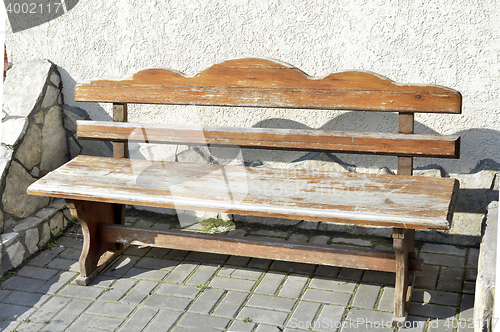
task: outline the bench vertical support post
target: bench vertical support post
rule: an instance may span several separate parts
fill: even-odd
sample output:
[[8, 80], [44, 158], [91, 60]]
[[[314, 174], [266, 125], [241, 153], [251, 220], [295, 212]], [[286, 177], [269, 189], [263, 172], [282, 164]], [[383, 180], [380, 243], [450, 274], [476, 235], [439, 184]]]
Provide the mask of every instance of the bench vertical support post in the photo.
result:
[[115, 204], [89, 201], [75, 200], [66, 200], [66, 203], [73, 217], [81, 223], [84, 240], [82, 251], [79, 262], [80, 276], [75, 280], [78, 285], [86, 285], [98, 275], [102, 269], [124, 250], [124, 246], [119, 244], [101, 241], [99, 234], [99, 223], [114, 224], [118, 223], [115, 207]]
[[[126, 103], [113, 103], [113, 122], [128, 122], [128, 108]], [[113, 142], [113, 158], [129, 158], [128, 146], [128, 142]], [[124, 225], [125, 223], [125, 214], [126, 204], [114, 204], [115, 214], [117, 223]], [[122, 246], [124, 245], [120, 245], [119, 249], [123, 249]]]
[[[395, 228], [393, 231], [393, 246], [396, 257], [396, 273], [395, 296], [395, 301], [393, 322], [393, 326], [404, 326], [408, 313], [415, 277], [414, 271], [410, 271], [408, 264], [409, 258], [415, 258], [415, 229], [403, 229]], [[398, 132], [406, 134], [414, 134], [414, 113], [399, 113], [398, 122]], [[413, 175], [413, 157], [401, 157], [397, 156], [397, 175]]]

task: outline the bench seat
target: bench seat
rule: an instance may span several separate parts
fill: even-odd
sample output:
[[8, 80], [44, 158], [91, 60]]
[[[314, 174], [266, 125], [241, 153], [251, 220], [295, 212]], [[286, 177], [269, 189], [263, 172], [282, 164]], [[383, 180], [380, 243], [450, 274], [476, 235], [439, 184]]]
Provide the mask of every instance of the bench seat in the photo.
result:
[[454, 179], [353, 173], [344, 173], [295, 169], [276, 169], [272, 168], [214, 165], [83, 156], [79, 156], [29, 187], [28, 193], [32, 194], [90, 201], [196, 210], [213, 211], [249, 215], [306, 220], [416, 229], [448, 229], [451, 221], [450, 217], [458, 189], [458, 181]]

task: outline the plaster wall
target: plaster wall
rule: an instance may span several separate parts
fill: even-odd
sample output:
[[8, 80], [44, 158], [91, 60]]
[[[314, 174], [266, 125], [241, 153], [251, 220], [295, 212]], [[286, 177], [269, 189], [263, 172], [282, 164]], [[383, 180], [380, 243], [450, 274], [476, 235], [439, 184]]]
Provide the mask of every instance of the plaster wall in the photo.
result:
[[[500, 110], [498, 97], [500, 93], [500, 65], [498, 55], [500, 51], [500, 7], [493, 1], [463, 0], [456, 1], [434, 0], [404, 1], [400, 0], [256, 1], [228, 1], [92, 0], [81, 0], [65, 14], [34, 28], [14, 33], [7, 20], [6, 43], [11, 62], [45, 58], [56, 64], [62, 76], [64, 103], [85, 109], [93, 119], [110, 119], [111, 105], [91, 103], [74, 103], [74, 84], [96, 78], [119, 78], [145, 68], [157, 67], [170, 68], [192, 75], [214, 64], [227, 59], [246, 56], [264, 56], [290, 63], [312, 76], [320, 77], [335, 72], [353, 69], [373, 71], [400, 83], [431, 83], [453, 88], [463, 93], [463, 115], [416, 115], [416, 133], [458, 134], [462, 136], [461, 160], [429, 159], [416, 158], [416, 167], [437, 163], [450, 173], [467, 173], [483, 159], [489, 158], [500, 162]], [[228, 110], [223, 108], [173, 107], [144, 106], [131, 108], [129, 121], [189, 123], [220, 125], [265, 126], [370, 131], [380, 130], [392, 132], [396, 130], [396, 115], [391, 113], [316, 111], [269, 109]], [[395, 167], [395, 158], [374, 159], [364, 156], [340, 156], [344, 161], [366, 167]], [[253, 155], [249, 152], [248, 159], [275, 159], [290, 161], [299, 157], [293, 154]]]

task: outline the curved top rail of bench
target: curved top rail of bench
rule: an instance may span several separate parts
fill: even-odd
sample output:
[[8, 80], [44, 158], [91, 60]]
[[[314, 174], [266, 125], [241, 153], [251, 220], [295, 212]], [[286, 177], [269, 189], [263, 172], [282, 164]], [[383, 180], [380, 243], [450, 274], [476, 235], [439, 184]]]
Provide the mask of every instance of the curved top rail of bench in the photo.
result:
[[311, 77], [295, 67], [278, 61], [259, 58], [245, 58], [226, 61], [214, 65], [190, 78], [176, 71], [163, 69], [149, 69], [140, 71], [127, 78], [116, 80], [95, 80], [88, 83], [78, 84], [75, 89], [75, 100], [122, 103], [137, 103], [261, 107], [301, 108], [379, 111], [446, 113], [461, 113], [461, 94], [454, 89], [431, 85], [414, 85], [396, 83], [382, 76], [373, 73], [357, 71], [349, 71], [330, 74], [322, 78]]

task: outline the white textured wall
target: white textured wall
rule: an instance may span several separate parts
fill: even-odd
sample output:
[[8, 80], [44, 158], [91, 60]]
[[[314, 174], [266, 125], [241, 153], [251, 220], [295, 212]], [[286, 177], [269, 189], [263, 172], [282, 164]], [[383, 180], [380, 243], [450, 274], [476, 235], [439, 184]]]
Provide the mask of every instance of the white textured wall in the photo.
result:
[[[491, 158], [500, 163], [500, 64], [500, 7], [493, 1], [465, 0], [454, 1], [442, 0], [391, 1], [335, 0], [238, 1], [80, 0], [76, 7], [60, 17], [43, 25], [13, 34], [7, 25], [6, 45], [12, 62], [44, 57], [55, 63], [61, 71], [66, 104], [75, 105], [73, 91], [75, 83], [102, 77], [117, 78], [144, 68], [157, 67], [172, 68], [192, 75], [213, 64], [230, 58], [246, 56], [263, 56], [285, 61], [314, 76], [350, 69], [370, 70], [402, 83], [432, 83], [455, 88], [463, 94], [463, 115], [417, 115], [417, 132], [425, 133], [462, 134], [462, 156], [461, 160], [418, 160], [417, 165], [439, 163], [449, 172], [468, 172], [480, 159]], [[395, 116], [391, 114], [345, 114], [331, 120], [342, 112], [265, 110], [233, 111], [212, 108], [200, 114], [177, 107], [167, 113], [151, 106], [137, 112], [134, 107], [130, 120], [173, 122], [187, 122], [198, 121], [202, 123], [252, 125], [269, 118], [289, 119], [314, 128], [370, 130], [395, 131]], [[77, 104], [97, 119], [109, 119], [107, 105]], [[355, 156], [346, 160], [364, 166], [381, 166], [381, 162]], [[276, 125], [287, 125], [275, 120]]]

